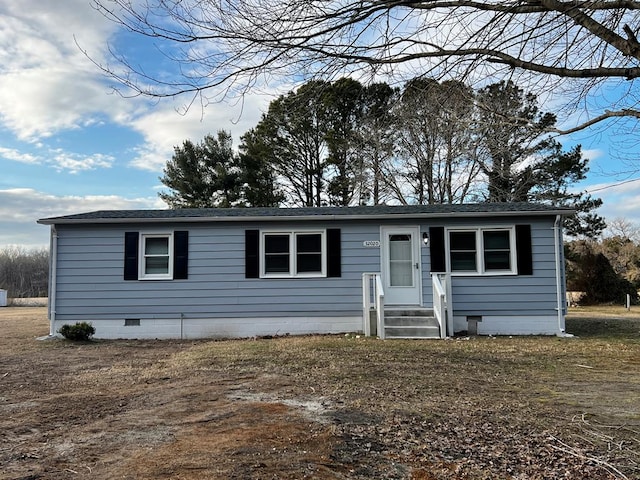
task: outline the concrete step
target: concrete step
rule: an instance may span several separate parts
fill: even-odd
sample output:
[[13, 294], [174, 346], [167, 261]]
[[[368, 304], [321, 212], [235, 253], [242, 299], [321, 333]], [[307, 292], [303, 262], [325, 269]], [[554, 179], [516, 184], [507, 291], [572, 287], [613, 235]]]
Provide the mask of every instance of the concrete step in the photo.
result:
[[388, 316], [394, 317], [395, 316], [425, 316], [427, 317], [435, 315], [432, 308], [412, 307], [385, 307], [385, 317]]
[[425, 327], [429, 326], [438, 327], [438, 323], [434, 316], [390, 316], [385, 313], [385, 326], [390, 327], [408, 327], [412, 326], [417, 327]]
[[412, 326], [392, 326], [394, 327], [385, 326], [385, 338], [395, 338], [399, 339], [403, 338], [410, 339], [417, 339], [440, 338], [439, 327], [435, 326], [424, 326], [420, 327]]
[[385, 338], [427, 339], [428, 338], [440, 338], [440, 330], [432, 308], [428, 308], [409, 306], [394, 306], [385, 308], [384, 325]]

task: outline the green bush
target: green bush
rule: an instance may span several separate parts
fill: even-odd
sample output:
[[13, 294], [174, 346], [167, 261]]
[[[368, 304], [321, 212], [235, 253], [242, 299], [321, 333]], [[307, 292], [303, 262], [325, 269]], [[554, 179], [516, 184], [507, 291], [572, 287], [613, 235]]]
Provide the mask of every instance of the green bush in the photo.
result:
[[90, 323], [84, 322], [77, 322], [76, 324], [72, 325], [65, 324], [57, 331], [66, 338], [70, 340], [77, 341], [88, 341], [95, 333], [95, 329]]

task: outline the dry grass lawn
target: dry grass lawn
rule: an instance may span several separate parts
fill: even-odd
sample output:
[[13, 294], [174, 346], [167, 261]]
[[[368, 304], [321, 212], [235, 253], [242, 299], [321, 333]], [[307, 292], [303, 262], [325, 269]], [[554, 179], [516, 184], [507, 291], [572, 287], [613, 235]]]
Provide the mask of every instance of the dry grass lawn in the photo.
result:
[[45, 308], [9, 307], [0, 310], [0, 479], [302, 479], [428, 479], [591, 479], [640, 478], [640, 316], [637, 311], [574, 309], [567, 320], [567, 330], [578, 337], [570, 339], [531, 337], [468, 338], [440, 341], [383, 341], [353, 336], [318, 336], [222, 341], [98, 341], [76, 344], [63, 340], [35, 341], [48, 331]]

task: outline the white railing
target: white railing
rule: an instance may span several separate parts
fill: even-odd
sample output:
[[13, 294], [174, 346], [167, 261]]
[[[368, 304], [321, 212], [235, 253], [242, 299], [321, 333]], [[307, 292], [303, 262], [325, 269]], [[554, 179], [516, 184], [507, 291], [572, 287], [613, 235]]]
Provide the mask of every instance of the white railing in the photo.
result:
[[370, 315], [372, 310], [375, 310], [376, 318], [377, 334], [379, 338], [384, 339], [384, 291], [380, 273], [363, 273], [362, 278], [363, 302], [363, 331], [366, 336], [370, 336], [371, 332]]
[[[439, 325], [441, 338], [445, 338], [447, 333], [452, 334], [453, 330], [453, 319], [451, 307], [451, 293], [450, 276], [444, 274], [442, 278], [437, 274], [432, 274], [433, 302], [434, 315]], [[444, 284], [443, 286], [442, 280], [444, 280]]]

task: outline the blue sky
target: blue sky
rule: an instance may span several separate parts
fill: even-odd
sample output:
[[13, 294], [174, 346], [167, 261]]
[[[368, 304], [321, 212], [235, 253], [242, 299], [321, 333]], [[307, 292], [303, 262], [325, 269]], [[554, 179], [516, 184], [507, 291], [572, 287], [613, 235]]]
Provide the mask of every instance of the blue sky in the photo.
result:
[[[165, 66], [154, 55], [152, 45], [122, 32], [91, 7], [88, 0], [10, 0], [0, 3], [0, 248], [10, 245], [36, 247], [48, 245], [48, 228], [35, 224], [38, 218], [101, 209], [166, 208], [157, 196], [162, 168], [173, 152], [173, 147], [188, 139], [196, 142], [220, 129], [231, 131], [235, 139], [255, 125], [277, 92], [246, 96], [243, 106], [233, 100], [210, 104], [203, 109], [198, 105], [184, 113], [186, 98], [150, 101], [140, 97], [124, 98], [113, 92], [113, 82], [104, 76], [84, 55], [78, 45], [97, 61], [106, 60], [108, 43], [125, 49], [134, 60], [161, 69]], [[600, 213], [607, 218], [623, 217], [640, 224], [640, 181], [609, 187], [634, 176], [610, 176], [609, 172], [630, 170], [620, 160], [610, 141], [616, 129], [603, 131], [601, 127], [560, 141], [567, 146], [580, 142], [591, 160], [592, 173], [580, 188], [601, 189], [596, 194], [606, 202]], [[633, 145], [625, 151], [632, 156], [639, 150]]]

